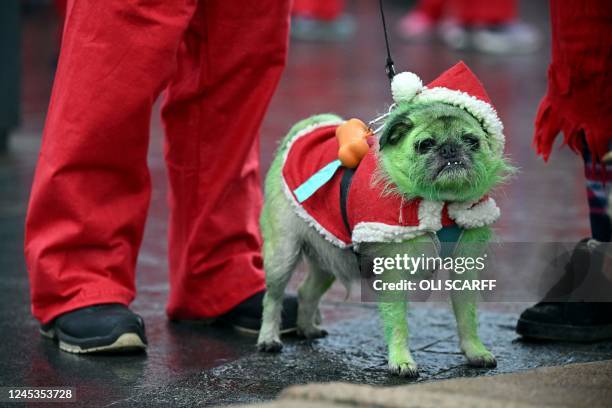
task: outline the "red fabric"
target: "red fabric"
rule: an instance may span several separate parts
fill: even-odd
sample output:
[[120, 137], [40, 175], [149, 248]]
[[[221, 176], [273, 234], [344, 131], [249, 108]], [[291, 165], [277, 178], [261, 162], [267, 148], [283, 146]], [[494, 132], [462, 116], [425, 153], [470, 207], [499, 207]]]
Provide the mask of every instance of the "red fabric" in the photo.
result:
[[497, 24], [504, 24], [516, 18], [517, 12], [517, 0], [448, 0], [451, 14], [462, 24], [466, 25]]
[[433, 21], [439, 21], [443, 16], [445, 6], [448, 0], [419, 0], [416, 5], [414, 9], [416, 11], [424, 14]]
[[67, 0], [54, 0], [54, 2], [55, 8], [60, 18], [63, 20], [66, 14]]
[[321, 20], [333, 20], [341, 15], [345, 7], [345, 0], [294, 0], [293, 5], [292, 13], [300, 16], [313, 18]]
[[62, 313], [83, 306], [106, 302], [129, 303], [134, 297], [134, 270], [148, 208], [151, 190], [147, 161], [150, 116], [153, 103], [163, 89], [167, 89], [162, 114], [167, 137], [166, 152], [170, 185], [170, 297], [167, 312], [172, 318], [195, 318], [217, 316], [264, 287], [258, 221], [261, 199], [258, 157], [258, 133], [262, 118], [285, 62], [288, 26], [289, 1], [263, 0], [251, 3], [216, 1], [143, 2], [135, 0], [107, 0], [99, 2], [69, 1], [61, 52], [27, 216], [25, 251], [31, 283], [32, 313], [44, 323]]
[[609, 144], [612, 140], [612, 81], [610, 77], [612, 70], [612, 38], [609, 31], [612, 26], [612, 4], [607, 0], [580, 1], [574, 0], [563, 1], [551, 0], [552, 60], [548, 72], [548, 90], [540, 104], [535, 123], [534, 143], [538, 152], [546, 161], [549, 157], [555, 140], [560, 131], [564, 136], [563, 141], [575, 151], [582, 151], [584, 138], [597, 163], [607, 151]]
[[[295, 140], [288, 152], [282, 171], [284, 180], [290, 191], [294, 190], [327, 164], [337, 159], [338, 144], [335, 134], [337, 125], [317, 127], [311, 132]], [[302, 208], [326, 230], [346, 244], [350, 244], [351, 238], [343, 222], [340, 204], [340, 181], [345, 168], [340, 168], [329, 182], [324, 185], [309, 198], [301, 204]]]
[[[381, 184], [372, 185], [372, 178], [377, 165], [374, 145], [358, 166], [352, 179], [347, 201], [347, 215], [351, 231], [359, 223], [364, 222], [381, 223], [393, 226], [419, 226], [418, 210], [421, 203], [420, 199], [404, 201], [397, 195], [383, 196]], [[329, 163], [337, 159], [338, 144], [335, 135], [336, 125], [318, 127], [295, 140], [288, 152], [282, 171], [284, 180], [291, 193], [319, 170]], [[301, 204], [302, 209], [322, 228], [346, 245], [352, 244], [351, 235], [344, 224], [340, 204], [340, 184], [344, 170], [342, 167], [332, 179]], [[444, 208], [442, 220], [442, 226], [455, 225]]]
[[438, 77], [427, 85], [429, 89], [437, 87], [441, 87], [464, 92], [489, 104], [493, 104], [492, 103], [483, 85], [477, 77], [462, 60], [449, 69], [444, 72]]
[[430, 18], [434, 21], [438, 21], [445, 13], [452, 17], [462, 24], [468, 25], [491, 24], [504, 24], [516, 18], [517, 14], [517, 4], [516, 0], [420, 0], [414, 9], [426, 14]]
[[66, 13], [67, 3], [68, 0], [54, 0], [54, 3], [55, 7], [58, 17], [59, 22], [58, 27], [57, 38], [58, 36], [58, 44], [61, 44], [62, 35]]

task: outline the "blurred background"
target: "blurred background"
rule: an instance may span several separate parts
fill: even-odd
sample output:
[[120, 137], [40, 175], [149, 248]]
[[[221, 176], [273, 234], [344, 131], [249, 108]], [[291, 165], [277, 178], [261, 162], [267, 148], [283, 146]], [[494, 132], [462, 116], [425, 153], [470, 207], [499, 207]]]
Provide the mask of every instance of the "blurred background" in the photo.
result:
[[[520, 171], [517, 177], [495, 195], [503, 215], [496, 228], [501, 240], [508, 242], [575, 242], [590, 234], [581, 159], [566, 149], [555, 149], [551, 163], [545, 164], [531, 148], [534, 119], [539, 101], [545, 92], [550, 43], [548, 23], [548, 3], [544, 1], [500, 1], [486, 23], [479, 22], [482, 16], [469, 14], [475, 0], [385, 1], [391, 46], [397, 71], [414, 71], [427, 83], [459, 60], [464, 60], [482, 80], [505, 125], [508, 154]], [[79, 357], [62, 355], [38, 340], [36, 322], [30, 317], [27, 278], [23, 256], [23, 227], [29, 192], [45, 119], [61, 38], [63, 2], [46, 0], [1, 0], [0, 5], [0, 286], [0, 321], [19, 322], [20, 335], [5, 339], [2, 347], [28, 356], [10, 366], [15, 378], [28, 378], [29, 383], [50, 384], [61, 374], [64, 381], [81, 377], [81, 370], [72, 371]], [[372, 0], [320, 1], [296, 0], [288, 64], [261, 130], [261, 163], [265, 174], [279, 140], [296, 121], [315, 113], [331, 112], [368, 121], [387, 109], [391, 102], [389, 82], [385, 74], [385, 45], [377, 2]], [[184, 340], [184, 329], [174, 327], [168, 331], [164, 313], [167, 291], [167, 213], [166, 196], [167, 184], [162, 154], [163, 134], [157, 108], [152, 119], [149, 163], [153, 181], [153, 193], [147, 226], [138, 264], [138, 297], [133, 308], [145, 317], [150, 338], [163, 353], [151, 350], [148, 361], [132, 360], [129, 367], [109, 362], [110, 371], [97, 377], [127, 379], [127, 384], [140, 383], [143, 370], [159, 381], [174, 370], [202, 369], [204, 359], [212, 366], [239, 356], [239, 345], [223, 342], [224, 335], [210, 334], [206, 347], [201, 345], [201, 337]], [[327, 307], [324, 314], [333, 321], [358, 312]], [[344, 291], [336, 287], [328, 297], [328, 301], [343, 300]], [[10, 370], [6, 359], [0, 359], [0, 371]], [[90, 392], [103, 394], [105, 389], [94, 389]]]

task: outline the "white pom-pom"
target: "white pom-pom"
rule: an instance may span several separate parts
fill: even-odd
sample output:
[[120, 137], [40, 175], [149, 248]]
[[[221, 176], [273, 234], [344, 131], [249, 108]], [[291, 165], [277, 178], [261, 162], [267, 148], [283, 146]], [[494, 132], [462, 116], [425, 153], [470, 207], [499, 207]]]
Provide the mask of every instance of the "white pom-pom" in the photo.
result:
[[394, 76], [392, 82], [391, 87], [393, 99], [396, 103], [410, 101], [416, 94], [422, 90], [423, 86], [421, 79], [415, 74], [411, 72], [403, 72]]

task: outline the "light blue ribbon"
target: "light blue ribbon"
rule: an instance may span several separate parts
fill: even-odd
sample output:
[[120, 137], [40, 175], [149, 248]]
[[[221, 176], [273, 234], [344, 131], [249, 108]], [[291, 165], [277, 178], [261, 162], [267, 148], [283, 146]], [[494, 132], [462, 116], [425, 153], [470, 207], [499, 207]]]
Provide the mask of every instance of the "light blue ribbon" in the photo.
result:
[[325, 166], [314, 174], [297, 188], [293, 191], [299, 203], [303, 202], [311, 196], [320, 188], [330, 180], [341, 166], [340, 160], [335, 160]]

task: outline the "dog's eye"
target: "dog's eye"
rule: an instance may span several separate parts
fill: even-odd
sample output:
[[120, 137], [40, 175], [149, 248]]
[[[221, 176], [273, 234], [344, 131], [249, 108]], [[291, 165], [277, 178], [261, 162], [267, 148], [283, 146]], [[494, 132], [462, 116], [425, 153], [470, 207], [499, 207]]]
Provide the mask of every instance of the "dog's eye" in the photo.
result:
[[401, 122], [397, 122], [389, 126], [385, 131], [380, 140], [380, 150], [387, 144], [391, 145], [395, 145], [400, 141], [402, 137], [409, 133], [413, 126], [412, 120], [406, 117]]
[[432, 138], [428, 138], [423, 140], [419, 141], [415, 144], [415, 149], [418, 153], [422, 154], [426, 153], [433, 148], [436, 144], [435, 140]]
[[472, 134], [466, 134], [462, 136], [463, 141], [473, 150], [477, 150], [479, 148], [480, 142], [477, 136], [476, 136]]

